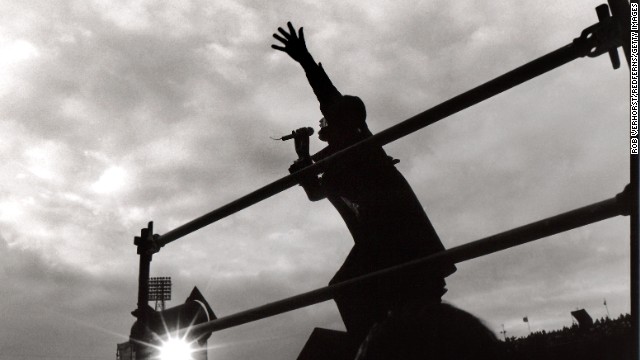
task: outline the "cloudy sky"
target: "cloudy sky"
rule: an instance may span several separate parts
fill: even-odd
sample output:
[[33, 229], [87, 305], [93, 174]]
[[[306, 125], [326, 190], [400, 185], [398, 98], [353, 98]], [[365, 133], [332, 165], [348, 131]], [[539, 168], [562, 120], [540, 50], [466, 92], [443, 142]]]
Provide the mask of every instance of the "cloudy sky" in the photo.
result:
[[[321, 113], [301, 69], [284, 54], [271, 49], [273, 32], [289, 20], [305, 28], [308, 46], [343, 93], [359, 95], [367, 104], [370, 128], [375, 133], [568, 43], [596, 20], [594, 8], [603, 1], [579, 0], [525, 2], [502, 1], [332, 1], [232, 1], [70, 0], [50, 1], [0, 0], [0, 359], [115, 359], [116, 344], [127, 339], [136, 302], [138, 260], [132, 240], [151, 219], [161, 234], [284, 176], [295, 155], [292, 144], [269, 140], [301, 126], [316, 126]], [[613, 71], [607, 57], [581, 59], [387, 146], [418, 195], [447, 248], [612, 197], [628, 183], [628, 68]], [[297, 186], [257, 205], [170, 244], [154, 257], [151, 275], [173, 277], [175, 306], [188, 296], [192, 286], [198, 286], [220, 317], [326, 285], [353, 244], [343, 223], [328, 202], [311, 203]], [[606, 316], [605, 297], [611, 316], [629, 312], [628, 218], [619, 217], [459, 265], [459, 271], [449, 278], [446, 300], [481, 317], [496, 334], [504, 325], [510, 336], [526, 335], [528, 328], [521, 318], [528, 316], [532, 330], [555, 329], [571, 324], [570, 311], [583, 307], [595, 318]], [[344, 328], [332, 302], [328, 302], [212, 335], [210, 359], [294, 359], [314, 327]], [[315, 138], [312, 151], [322, 146]]]

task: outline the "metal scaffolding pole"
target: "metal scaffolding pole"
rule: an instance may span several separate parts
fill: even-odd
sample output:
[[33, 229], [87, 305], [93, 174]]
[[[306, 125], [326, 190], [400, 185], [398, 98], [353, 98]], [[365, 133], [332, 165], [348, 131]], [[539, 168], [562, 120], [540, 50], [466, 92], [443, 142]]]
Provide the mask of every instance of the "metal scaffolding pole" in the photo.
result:
[[584, 30], [581, 35], [571, 43], [453, 98], [332, 155], [304, 169], [275, 181], [255, 191], [180, 226], [162, 235], [156, 240], [156, 244], [161, 247], [186, 235], [268, 198], [297, 184], [302, 178], [323, 172], [332, 164], [348, 156], [355, 156], [361, 151], [366, 151], [368, 147], [385, 145], [505, 91], [578, 58], [586, 56], [596, 57], [620, 46], [618, 26], [611, 18], [607, 18]]
[[[376, 146], [383, 146], [565, 64], [584, 56], [595, 57], [608, 52], [614, 67], [618, 67], [617, 47], [622, 46], [629, 65], [630, 57], [629, 24], [629, 5], [627, 0], [608, 0], [614, 17], [609, 16], [609, 10], [605, 4], [597, 8], [599, 22], [587, 28], [571, 43], [479, 86], [448, 100], [295, 173], [284, 177], [232, 202], [182, 225], [160, 236], [153, 234], [153, 222], [149, 224], [134, 241], [140, 256], [140, 266], [138, 286], [138, 309], [133, 313], [138, 319], [131, 335], [133, 340], [143, 333], [148, 322], [149, 277], [152, 255], [165, 245], [195, 231], [266, 199], [299, 183], [302, 178], [322, 173], [332, 165], [351, 156], [357, 156]], [[616, 197], [437, 253], [433, 255], [268, 304], [192, 327], [188, 331], [192, 334], [202, 334], [225, 329], [329, 300], [354, 286], [403, 275], [408, 272], [423, 272], [443, 262], [457, 263], [486, 255], [619, 215], [631, 215], [632, 315], [635, 333], [634, 354], [637, 354], [638, 314], [637, 310], [638, 274], [637, 264], [638, 254], [638, 179], [638, 157], [631, 155], [631, 184]]]
[[429, 267], [444, 261], [457, 263], [476, 258], [586, 225], [620, 215], [628, 215], [631, 207], [631, 196], [630, 185], [623, 192], [612, 198], [529, 224], [434, 254], [430, 256], [325, 287], [211, 321], [194, 326], [187, 331], [192, 334], [212, 332], [225, 329], [290, 311], [332, 299], [336, 294], [348, 290], [355, 285], [377, 281], [383, 278], [401, 275], [407, 272], [426, 271]]
[[[629, 164], [630, 172], [631, 197], [634, 201], [634, 205], [631, 209], [630, 224], [630, 301], [631, 307], [630, 311], [632, 327], [632, 358], [636, 359], [640, 358], [640, 304], [639, 300], [640, 294], [640, 248], [638, 242], [640, 235], [640, 215], [638, 211], [638, 207], [640, 174], [639, 158], [638, 154], [630, 154], [630, 160]], [[622, 46], [625, 59], [630, 69], [631, 67], [631, 10], [629, 0], [607, 0], [613, 17], [617, 21], [621, 31]]]

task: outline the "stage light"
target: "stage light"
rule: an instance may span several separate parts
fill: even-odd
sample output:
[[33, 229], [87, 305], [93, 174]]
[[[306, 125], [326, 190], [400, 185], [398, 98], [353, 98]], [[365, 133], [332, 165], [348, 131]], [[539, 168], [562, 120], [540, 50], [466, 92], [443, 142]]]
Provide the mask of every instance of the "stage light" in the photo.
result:
[[195, 350], [193, 348], [190, 343], [189, 343], [183, 339], [175, 338], [171, 338], [168, 340], [163, 342], [159, 349], [160, 351], [159, 356], [159, 360], [194, 360], [192, 356]]
[[133, 313], [138, 319], [132, 327], [130, 338], [137, 356], [138, 360], [185, 360], [206, 359], [206, 349], [207, 339], [211, 336], [211, 331], [192, 331], [194, 326], [216, 319], [215, 314], [197, 288], [195, 287], [185, 303], [162, 311], [156, 311], [148, 305], [144, 308], [144, 312], [137, 310]]

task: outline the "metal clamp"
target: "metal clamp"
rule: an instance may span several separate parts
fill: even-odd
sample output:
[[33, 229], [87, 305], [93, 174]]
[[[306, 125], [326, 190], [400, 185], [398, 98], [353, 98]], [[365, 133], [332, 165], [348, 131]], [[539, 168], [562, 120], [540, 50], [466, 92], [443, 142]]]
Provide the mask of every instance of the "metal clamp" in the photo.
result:
[[622, 46], [622, 31], [618, 23], [609, 13], [609, 7], [605, 4], [597, 6], [596, 10], [600, 22], [588, 27], [582, 31], [580, 37], [573, 40], [573, 44], [580, 49], [580, 56], [596, 57], [608, 52], [615, 70], [620, 66], [620, 61], [617, 52], [617, 47]]
[[148, 227], [141, 229], [141, 236], [134, 237], [134, 243], [137, 247], [137, 254], [142, 255], [151, 255], [159, 252], [160, 248], [163, 247], [159, 244], [158, 240], [160, 236], [157, 234], [153, 234], [153, 223], [152, 221], [148, 223]]

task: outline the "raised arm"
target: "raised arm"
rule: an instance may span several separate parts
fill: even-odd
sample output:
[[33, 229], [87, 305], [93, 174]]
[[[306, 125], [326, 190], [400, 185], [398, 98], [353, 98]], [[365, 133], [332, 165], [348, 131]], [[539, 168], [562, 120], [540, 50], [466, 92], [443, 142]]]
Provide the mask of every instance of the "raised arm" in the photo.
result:
[[283, 45], [271, 45], [272, 48], [286, 53], [294, 60], [300, 64], [304, 70], [308, 80], [320, 104], [321, 111], [340, 100], [342, 95], [332, 83], [321, 64], [317, 64], [307, 49], [305, 41], [303, 27], [300, 28], [297, 33], [291, 22], [287, 22], [288, 32], [281, 27], [277, 28], [279, 33], [274, 33], [273, 37]]

